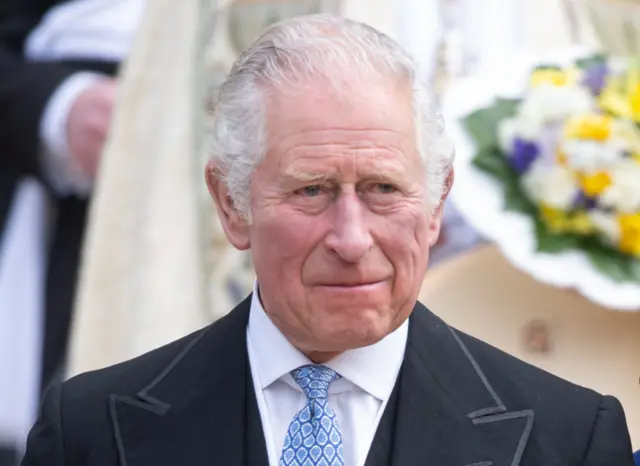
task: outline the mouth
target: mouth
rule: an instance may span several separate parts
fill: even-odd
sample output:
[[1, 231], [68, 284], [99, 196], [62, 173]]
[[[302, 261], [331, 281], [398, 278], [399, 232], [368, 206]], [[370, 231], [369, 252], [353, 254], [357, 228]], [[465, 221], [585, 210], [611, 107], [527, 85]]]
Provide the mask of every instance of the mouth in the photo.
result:
[[346, 283], [334, 283], [320, 284], [319, 286], [322, 288], [329, 289], [337, 291], [363, 291], [373, 289], [383, 284], [386, 280], [379, 280], [377, 281], [358, 282]]

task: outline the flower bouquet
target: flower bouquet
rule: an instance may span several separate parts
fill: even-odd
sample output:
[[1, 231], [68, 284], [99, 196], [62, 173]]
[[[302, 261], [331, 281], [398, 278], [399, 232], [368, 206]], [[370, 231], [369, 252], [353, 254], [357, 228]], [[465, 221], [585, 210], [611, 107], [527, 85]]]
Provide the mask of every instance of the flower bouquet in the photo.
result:
[[[473, 167], [489, 175], [501, 188], [503, 210], [525, 216], [533, 226], [536, 254], [559, 255], [571, 252], [586, 257], [588, 265], [612, 284], [611, 291], [618, 285], [625, 286], [637, 301], [633, 306], [640, 306], [640, 260], [640, 64], [632, 60], [614, 60], [597, 55], [574, 61], [568, 65], [539, 65], [531, 70], [525, 90], [515, 98], [495, 98], [491, 104], [475, 110], [462, 118], [462, 127], [473, 142]], [[566, 274], [580, 271], [567, 269]]]

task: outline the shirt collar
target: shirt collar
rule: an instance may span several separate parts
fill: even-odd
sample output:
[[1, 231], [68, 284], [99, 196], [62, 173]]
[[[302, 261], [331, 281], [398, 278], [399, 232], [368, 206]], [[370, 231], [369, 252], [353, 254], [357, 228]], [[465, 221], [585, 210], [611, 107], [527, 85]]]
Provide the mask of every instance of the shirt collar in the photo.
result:
[[[404, 358], [408, 332], [408, 319], [400, 327], [380, 341], [372, 345], [347, 351], [325, 364], [355, 385], [380, 400], [388, 399], [393, 389]], [[261, 388], [265, 389], [279, 379], [298, 367], [312, 363], [303, 353], [293, 346], [273, 323], [264, 310], [259, 298], [257, 281], [254, 286], [247, 334], [257, 365]]]

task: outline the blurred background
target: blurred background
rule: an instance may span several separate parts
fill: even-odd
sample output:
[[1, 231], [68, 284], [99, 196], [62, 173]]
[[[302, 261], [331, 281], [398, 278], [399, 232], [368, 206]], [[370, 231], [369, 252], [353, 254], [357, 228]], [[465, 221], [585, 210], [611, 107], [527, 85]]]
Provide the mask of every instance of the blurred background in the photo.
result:
[[[250, 258], [227, 244], [204, 184], [207, 121], [215, 102], [216, 91], [236, 57], [269, 25], [288, 16], [332, 11], [368, 23], [393, 37], [415, 57], [443, 109], [446, 123], [458, 121], [453, 102], [467, 103], [492, 96], [480, 82], [502, 82], [561, 56], [580, 57], [596, 53], [625, 58], [636, 57], [635, 39], [640, 23], [640, 2], [630, 0], [192, 0], [3, 0], [0, 6], [0, 466], [17, 464], [43, 390], [52, 382], [128, 359], [193, 331], [224, 315], [252, 289], [253, 277]], [[446, 207], [443, 236], [433, 252], [421, 299], [449, 323], [527, 361], [577, 383], [620, 398], [625, 408], [635, 449], [640, 449], [640, 311], [637, 283], [626, 284], [624, 309], [615, 307], [616, 286], [612, 285], [595, 300], [579, 286], [552, 281], [504, 251], [521, 239], [498, 239], [486, 233], [498, 222], [478, 199], [470, 206], [461, 188], [456, 186]], [[533, 251], [531, 262], [543, 260], [563, 276], [581, 276], [581, 263], [566, 264]], [[470, 163], [462, 156], [455, 169], [465, 174]]]

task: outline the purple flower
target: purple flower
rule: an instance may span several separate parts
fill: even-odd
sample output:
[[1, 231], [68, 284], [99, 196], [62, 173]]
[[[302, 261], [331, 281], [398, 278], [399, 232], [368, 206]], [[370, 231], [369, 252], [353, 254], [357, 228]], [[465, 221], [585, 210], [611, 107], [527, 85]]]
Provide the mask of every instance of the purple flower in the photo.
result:
[[606, 63], [601, 63], [592, 66], [585, 70], [582, 83], [586, 87], [590, 90], [593, 95], [599, 95], [606, 84], [606, 79], [610, 72], [610, 71]]
[[573, 202], [574, 209], [583, 209], [590, 210], [594, 209], [597, 205], [597, 199], [592, 197], [588, 197], [583, 191], [579, 191], [576, 196]]
[[561, 135], [563, 126], [563, 122], [555, 122], [546, 125], [540, 133], [537, 139], [538, 148], [539, 150], [538, 163], [548, 167], [556, 165], [557, 161], [558, 145]]
[[512, 150], [508, 160], [513, 169], [519, 174], [526, 172], [537, 158], [540, 152], [537, 143], [520, 138], [516, 138], [513, 143]]

